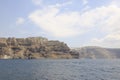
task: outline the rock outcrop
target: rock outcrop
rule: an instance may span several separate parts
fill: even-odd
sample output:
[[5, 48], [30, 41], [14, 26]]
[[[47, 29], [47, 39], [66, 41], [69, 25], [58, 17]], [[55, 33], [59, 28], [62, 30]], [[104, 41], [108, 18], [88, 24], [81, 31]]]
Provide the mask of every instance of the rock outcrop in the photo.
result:
[[58, 41], [54, 41], [46, 39], [48, 38], [38, 37], [31, 37], [27, 38], [0, 38], [0, 59], [33, 59], [48, 58], [72, 58], [71, 54], [69, 54], [70, 49], [69, 48], [65, 43]]

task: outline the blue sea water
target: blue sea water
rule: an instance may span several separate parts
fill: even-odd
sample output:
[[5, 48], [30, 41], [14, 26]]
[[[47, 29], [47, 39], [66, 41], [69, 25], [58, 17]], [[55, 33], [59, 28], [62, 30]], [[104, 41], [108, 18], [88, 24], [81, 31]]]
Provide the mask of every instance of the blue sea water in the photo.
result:
[[118, 59], [109, 60], [101, 59], [96, 60], [86, 59], [81, 60], [77, 59], [60, 60], [42, 59], [40, 60], [0, 60], [0, 80], [120, 80], [120, 60]]

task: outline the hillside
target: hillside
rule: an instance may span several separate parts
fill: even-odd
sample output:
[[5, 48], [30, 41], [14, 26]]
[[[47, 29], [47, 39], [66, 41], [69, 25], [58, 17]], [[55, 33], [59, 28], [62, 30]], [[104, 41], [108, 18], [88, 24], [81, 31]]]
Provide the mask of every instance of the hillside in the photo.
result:
[[118, 48], [105, 48], [112, 53], [112, 54], [116, 56], [116, 58], [120, 58], [120, 49]]
[[57, 40], [48, 40], [47, 38], [41, 37], [29, 37], [27, 38], [0, 38], [0, 59], [40, 59], [44, 58], [61, 59], [70, 59], [68, 58], [80, 59], [84, 58], [91, 59], [111, 59], [120, 58], [120, 49], [114, 48], [105, 48], [94, 46], [90, 46], [78, 48], [74, 48], [70, 49], [64, 42], [61, 42]]
[[69, 58], [73, 57], [69, 54], [70, 49], [69, 48], [64, 42], [49, 40], [47, 38], [39, 37], [31, 37], [27, 38], [0, 38], [0, 59], [33, 59], [48, 58]]
[[89, 46], [87, 47], [75, 48], [71, 50], [73, 52], [80, 55], [79, 56], [80, 59], [83, 58], [98, 59], [111, 59], [120, 58], [120, 49], [109, 48], [105, 48], [94, 46]]

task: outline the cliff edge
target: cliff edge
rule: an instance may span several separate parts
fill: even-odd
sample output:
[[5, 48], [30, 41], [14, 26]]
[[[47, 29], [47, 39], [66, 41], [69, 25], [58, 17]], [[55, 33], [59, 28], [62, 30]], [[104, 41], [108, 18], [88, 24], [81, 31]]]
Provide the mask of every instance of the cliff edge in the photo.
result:
[[69, 54], [70, 49], [69, 48], [64, 42], [49, 40], [47, 38], [39, 37], [30, 37], [26, 38], [0, 38], [0, 59], [34, 59], [49, 58], [72, 58], [71, 54]]

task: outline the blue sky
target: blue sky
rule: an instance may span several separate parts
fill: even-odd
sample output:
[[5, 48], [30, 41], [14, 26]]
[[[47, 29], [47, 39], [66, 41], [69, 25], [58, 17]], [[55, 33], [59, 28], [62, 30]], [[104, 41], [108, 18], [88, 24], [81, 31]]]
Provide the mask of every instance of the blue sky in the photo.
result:
[[114, 48], [120, 48], [120, 22], [120, 1], [118, 0], [0, 0], [0, 37], [35, 37], [42, 36], [47, 38], [50, 40], [59, 40], [64, 42], [68, 44], [68, 46], [72, 47], [91, 46], [98, 46]]

